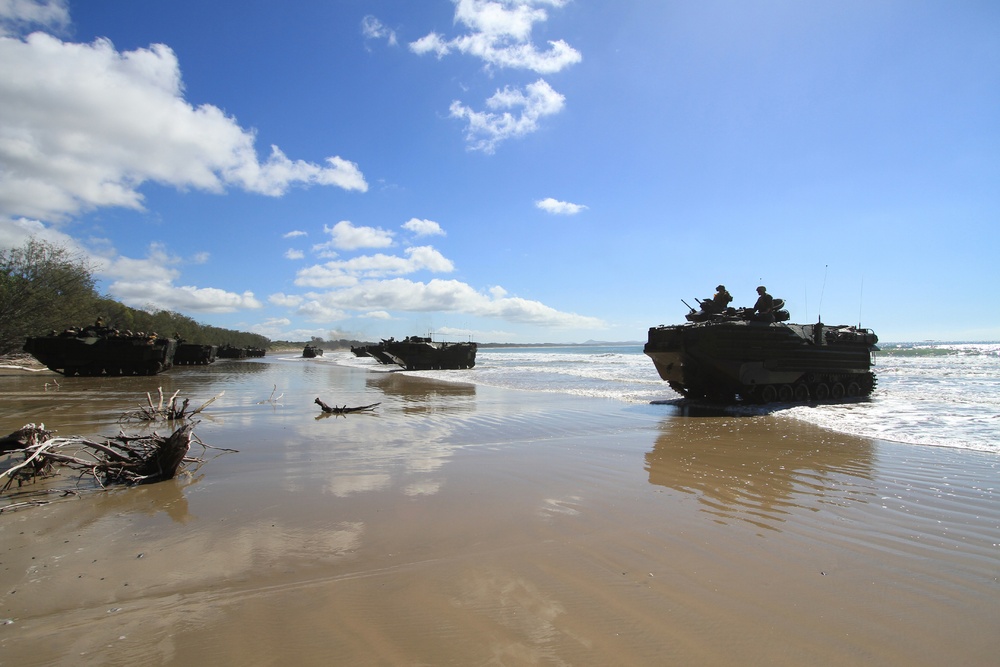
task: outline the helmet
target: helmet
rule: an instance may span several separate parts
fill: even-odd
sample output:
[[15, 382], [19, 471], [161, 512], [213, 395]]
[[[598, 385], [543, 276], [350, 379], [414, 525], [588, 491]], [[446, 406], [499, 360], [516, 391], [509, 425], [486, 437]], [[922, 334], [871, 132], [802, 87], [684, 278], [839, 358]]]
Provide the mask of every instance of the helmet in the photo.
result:
[[720, 291], [724, 291], [725, 290], [725, 286], [720, 284], [716, 288], [716, 290]]
[[755, 289], [759, 292], [766, 292], [766, 287], [762, 285], [760, 286], [759, 286]]

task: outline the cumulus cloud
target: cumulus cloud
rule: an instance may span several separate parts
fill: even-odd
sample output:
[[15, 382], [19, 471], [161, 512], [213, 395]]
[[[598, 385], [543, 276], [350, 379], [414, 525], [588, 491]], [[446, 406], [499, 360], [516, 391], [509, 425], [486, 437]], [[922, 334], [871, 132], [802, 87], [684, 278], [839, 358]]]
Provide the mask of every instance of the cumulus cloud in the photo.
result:
[[299, 270], [294, 284], [301, 286], [326, 288], [353, 285], [361, 278], [375, 278], [408, 274], [423, 270], [439, 273], [447, 273], [454, 270], [454, 264], [431, 246], [410, 247], [404, 251], [405, 257], [384, 254], [364, 255], [345, 260], [333, 261]]
[[442, 235], [446, 234], [437, 222], [425, 219], [412, 218], [401, 226], [417, 236]]
[[[314, 290], [300, 297], [278, 293], [269, 297], [270, 303], [291, 308], [297, 314], [319, 322], [352, 316], [376, 319], [394, 319], [393, 312], [443, 312], [498, 319], [514, 323], [553, 327], [603, 328], [605, 324], [597, 318], [562, 312], [536, 301], [512, 296], [498, 285], [481, 292], [459, 280], [433, 279], [423, 282], [402, 277], [418, 272], [449, 273], [455, 270], [454, 264], [431, 246], [407, 247], [400, 255], [377, 253], [332, 261], [303, 268], [297, 272], [295, 282], [297, 286]], [[437, 224], [425, 225], [426, 221], [412, 219], [405, 224], [417, 230], [434, 230]]]
[[180, 275], [175, 266], [181, 263], [180, 258], [169, 255], [162, 246], [155, 244], [150, 247], [146, 258], [138, 259], [119, 256], [98, 261], [97, 274], [103, 278], [111, 280], [108, 290], [109, 295], [127, 305], [138, 308], [153, 307], [166, 310], [209, 313], [225, 313], [239, 310], [261, 308], [263, 304], [255, 298], [252, 292], [235, 293], [216, 288], [201, 288], [194, 286], [177, 286], [173, 283]]
[[588, 208], [584, 205], [571, 203], [557, 200], [553, 198], [546, 198], [535, 202], [536, 207], [551, 214], [564, 215], [575, 215]]
[[[456, 6], [454, 22], [466, 31], [451, 40], [434, 31], [409, 44], [410, 50], [419, 55], [432, 54], [440, 59], [455, 51], [482, 59], [488, 68], [529, 70], [540, 74], [554, 74], [582, 60], [582, 55], [563, 40], [549, 41], [547, 49], [539, 49], [531, 39], [534, 25], [549, 20], [546, 7], [562, 8], [568, 0], [453, 0]], [[539, 118], [560, 112], [566, 99], [542, 79], [523, 90], [508, 87], [500, 90], [486, 102], [487, 110], [478, 111], [460, 101], [453, 101], [449, 109], [451, 117], [466, 120], [466, 139], [470, 149], [492, 154], [502, 141], [537, 131]]]
[[293, 249], [288, 249], [284, 255], [286, 259], [292, 260], [296, 260], [304, 258], [304, 254], [301, 250]]
[[437, 312], [465, 313], [476, 316], [501, 319], [510, 322], [552, 327], [602, 328], [605, 324], [597, 318], [562, 312], [536, 301], [502, 295], [496, 292], [483, 293], [460, 281], [436, 279], [424, 283], [401, 278], [359, 282], [355, 285], [316, 296], [316, 300], [329, 308], [335, 309], [369, 311]]
[[180, 67], [175, 53], [164, 44], [119, 53], [106, 38], [87, 44], [65, 42], [38, 31], [24, 38], [0, 37], [0, 215], [58, 221], [87, 210], [109, 206], [142, 209], [141, 185], [148, 182], [220, 193], [229, 188], [278, 197], [294, 185], [330, 185], [363, 193], [369, 187], [357, 165], [336, 155], [322, 164], [290, 159], [275, 145], [266, 159], [257, 159], [255, 131], [242, 128], [236, 120], [211, 104], [193, 106], [184, 99]]
[[303, 299], [301, 296], [295, 295], [287, 295], [283, 293], [277, 293], [268, 297], [269, 302], [275, 305], [292, 308], [298, 307], [302, 303]]
[[362, 20], [362, 35], [367, 39], [386, 39], [389, 45], [393, 46], [397, 45], [397, 40], [395, 32], [387, 27], [378, 19], [371, 15], [367, 15]]
[[539, 79], [522, 90], [509, 87], [497, 91], [486, 103], [488, 111], [476, 111], [455, 100], [450, 106], [450, 116], [466, 121], [466, 140], [470, 150], [480, 150], [488, 154], [494, 153], [498, 144], [508, 139], [525, 135], [536, 131], [542, 117], [559, 113], [564, 107], [565, 97], [553, 89], [546, 81]]
[[65, 30], [69, 24], [69, 13], [66, 0], [0, 0], [0, 36], [21, 33], [34, 28], [43, 28], [55, 31]]
[[327, 256], [336, 256], [336, 250], [354, 250], [364, 248], [383, 248], [391, 246], [393, 242], [393, 232], [374, 227], [362, 226], [355, 226], [349, 221], [344, 220], [331, 227], [324, 225], [324, 232], [331, 236], [331, 240], [323, 244], [314, 245], [314, 251]]
[[555, 73], [582, 60], [581, 54], [563, 40], [548, 41], [548, 49], [540, 50], [531, 41], [533, 25], [549, 19], [544, 5], [558, 8], [565, 5], [565, 0], [456, 0], [455, 23], [464, 27], [468, 32], [450, 40], [437, 33], [431, 33], [409, 44], [410, 49], [417, 54], [432, 54], [441, 58], [454, 51], [480, 58], [489, 66], [528, 70], [543, 74]]

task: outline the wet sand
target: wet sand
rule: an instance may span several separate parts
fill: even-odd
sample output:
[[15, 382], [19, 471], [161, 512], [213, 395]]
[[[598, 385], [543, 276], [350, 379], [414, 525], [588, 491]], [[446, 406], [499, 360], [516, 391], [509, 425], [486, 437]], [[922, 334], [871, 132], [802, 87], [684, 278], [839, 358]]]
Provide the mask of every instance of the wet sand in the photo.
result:
[[[979, 453], [899, 445], [831, 433], [781, 416], [733, 417], [662, 405], [631, 405], [552, 394], [502, 391], [291, 359], [269, 359], [171, 371], [155, 378], [61, 379], [59, 389], [42, 388], [48, 377], [0, 371], [0, 434], [37, 420], [65, 435], [117, 433], [116, 417], [158, 387], [202, 401], [225, 390], [195, 430], [204, 443], [241, 450], [212, 459], [191, 475], [148, 487], [86, 493], [0, 516], [0, 665], [329, 665], [887, 665], [994, 664], [1000, 651], [1000, 505], [1000, 458]], [[332, 405], [381, 403], [376, 413], [320, 418], [315, 396]]]

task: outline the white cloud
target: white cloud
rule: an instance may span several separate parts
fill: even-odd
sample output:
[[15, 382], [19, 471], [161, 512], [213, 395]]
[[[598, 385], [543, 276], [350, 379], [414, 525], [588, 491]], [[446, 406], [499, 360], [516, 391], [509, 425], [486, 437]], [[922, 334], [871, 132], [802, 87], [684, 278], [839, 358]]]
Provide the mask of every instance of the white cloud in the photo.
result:
[[[526, 87], [526, 91], [509, 87], [497, 91], [486, 103], [489, 111], [477, 112], [455, 100], [450, 106], [450, 116], [467, 121], [466, 138], [469, 148], [492, 154], [498, 144], [508, 139], [525, 135], [537, 130], [540, 118], [560, 112], [565, 105], [565, 97], [553, 89], [546, 81], [540, 79]], [[519, 115], [512, 114], [511, 109], [520, 109]]]
[[413, 273], [422, 270], [426, 270], [438, 273], [447, 273], [454, 270], [454, 264], [431, 246], [409, 247], [404, 252], [406, 257], [382, 254], [358, 256], [347, 260], [333, 261], [303, 269], [298, 272], [295, 282], [298, 286], [321, 287], [346, 286], [355, 284], [360, 277], [372, 278]]
[[296, 314], [314, 322], [326, 322], [344, 319], [347, 315], [344, 311], [338, 308], [331, 308], [315, 300], [310, 300], [302, 303], [296, 310]]
[[284, 234], [282, 238], [294, 238], [308, 235], [307, 232], [299, 230], [295, 230]]
[[439, 235], [446, 235], [441, 227], [437, 222], [425, 219], [412, 218], [401, 226], [418, 236]]
[[386, 39], [389, 45], [393, 46], [397, 45], [396, 32], [386, 27], [379, 19], [371, 15], [367, 15], [362, 20], [362, 34], [367, 39]]
[[344, 220], [331, 227], [324, 225], [324, 232], [332, 237], [331, 241], [314, 246], [314, 250], [320, 253], [334, 248], [342, 250], [354, 250], [362, 248], [382, 248], [391, 246], [393, 242], [393, 232], [378, 228], [363, 226], [355, 226], [349, 221]]
[[66, 0], [0, 0], [0, 36], [10, 34], [16, 34], [33, 27], [39, 27], [62, 32], [69, 24], [69, 13]]
[[246, 309], [262, 308], [261, 304], [249, 290], [240, 294], [216, 288], [201, 288], [193, 286], [177, 286], [173, 283], [179, 276], [179, 272], [173, 266], [180, 263], [179, 258], [168, 255], [162, 246], [154, 244], [145, 259], [137, 259], [120, 256], [98, 260], [97, 275], [106, 279], [113, 279], [107, 290], [111, 296], [127, 305], [138, 308], [153, 307], [166, 310], [223, 313]]
[[300, 250], [292, 249], [288, 249], [284, 255], [286, 259], [292, 260], [296, 260], [304, 258], [304, 253]]
[[303, 301], [302, 297], [295, 295], [287, 295], [283, 293], [277, 293], [268, 297], [268, 302], [280, 306], [294, 308], [299, 306]]
[[357, 165], [338, 156], [326, 158], [324, 165], [290, 159], [275, 145], [265, 161], [257, 159], [254, 131], [241, 128], [235, 119], [211, 104], [194, 107], [184, 99], [179, 63], [173, 51], [162, 43], [120, 54], [108, 40], [100, 39], [91, 44], [68, 43], [38, 31], [23, 39], [0, 36], [0, 215], [32, 217], [47, 221], [60, 220], [84, 210], [107, 206], [142, 209], [141, 185], [151, 181], [174, 187], [219, 192], [231, 187], [271, 196], [283, 195], [294, 184], [335, 186], [365, 192], [368, 186]]
[[313, 296], [326, 307], [333, 309], [372, 311], [435, 312], [452, 312], [499, 319], [518, 323], [557, 327], [602, 328], [605, 324], [596, 318], [561, 312], [539, 302], [515, 297], [497, 296], [497, 292], [485, 294], [460, 281], [435, 279], [425, 283], [396, 278], [382, 281], [364, 281], [348, 287]]
[[555, 73], [582, 60], [582, 55], [563, 40], [548, 41], [548, 50], [541, 51], [530, 41], [534, 24], [548, 20], [548, 14], [542, 6], [563, 7], [565, 0], [456, 0], [455, 23], [464, 26], [469, 32], [449, 41], [435, 32], [410, 43], [410, 49], [417, 54], [435, 54], [439, 59], [454, 51], [478, 57], [488, 65], [504, 68], [524, 69], [545, 74]]
[[583, 205], [560, 201], [553, 198], [546, 198], [535, 202], [536, 207], [551, 214], [566, 215], [575, 215], [588, 208]]
[[316, 265], [299, 270], [296, 275], [295, 284], [301, 286], [324, 288], [346, 287], [357, 283], [357, 278], [347, 273], [340, 267], [333, 263], [322, 265]]
[[298, 341], [309, 340], [314, 337], [327, 338], [329, 333], [325, 328], [305, 329], [288, 329], [292, 322], [287, 318], [269, 318], [263, 322], [249, 326], [249, 331], [265, 336], [273, 340], [279, 340]]

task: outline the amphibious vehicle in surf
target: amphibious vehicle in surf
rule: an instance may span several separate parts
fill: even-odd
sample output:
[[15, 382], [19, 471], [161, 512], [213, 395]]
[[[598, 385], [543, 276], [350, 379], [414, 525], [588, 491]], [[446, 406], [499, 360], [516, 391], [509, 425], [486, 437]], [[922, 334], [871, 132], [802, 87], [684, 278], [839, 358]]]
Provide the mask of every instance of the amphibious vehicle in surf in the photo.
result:
[[871, 330], [848, 325], [806, 324], [787, 323], [789, 317], [782, 300], [774, 299], [774, 322], [755, 321], [749, 309], [728, 308], [718, 313], [690, 310], [685, 324], [650, 327], [644, 351], [652, 360], [660, 377], [684, 397], [725, 402], [751, 402], [755, 403], [825, 401], [868, 396], [875, 390], [877, 379], [872, 370], [878, 337]]
[[302, 357], [309, 358], [314, 358], [319, 356], [323, 356], [325, 350], [315, 345], [311, 344], [307, 344], [303, 350]]
[[458, 369], [474, 368], [478, 344], [473, 342], [434, 342], [430, 337], [410, 336], [401, 341], [383, 340], [380, 352], [397, 364], [407, 370]]

